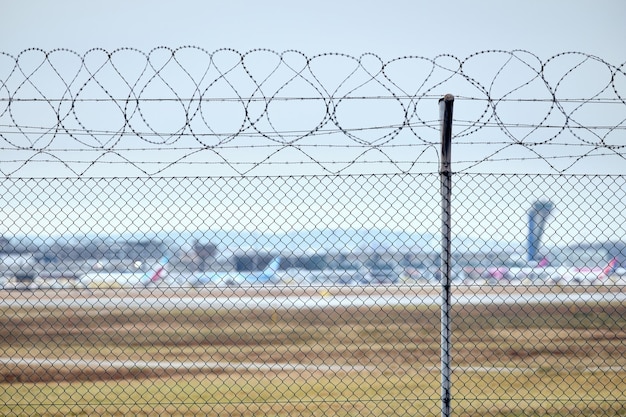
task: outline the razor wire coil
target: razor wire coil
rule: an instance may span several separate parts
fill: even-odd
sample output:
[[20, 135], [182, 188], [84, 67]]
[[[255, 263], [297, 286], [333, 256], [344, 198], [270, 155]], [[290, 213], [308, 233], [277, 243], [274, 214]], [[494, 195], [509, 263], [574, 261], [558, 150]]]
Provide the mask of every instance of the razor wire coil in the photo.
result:
[[[229, 49], [207, 50], [191, 46], [177, 48], [157, 47], [146, 53], [129, 47], [108, 51], [96, 47], [82, 54], [65, 49], [46, 51], [32, 47], [14, 56], [0, 52], [0, 62], [6, 70], [0, 73], [0, 147], [3, 151], [0, 169], [6, 177], [37, 172], [47, 165], [60, 164], [69, 175], [98, 175], [94, 168], [121, 164], [129, 168], [129, 174], [166, 175], [182, 166], [220, 166], [220, 172], [238, 175], [271, 173], [277, 166], [310, 165], [322, 173], [367, 173], [379, 168], [387, 172], [408, 172], [419, 166], [434, 172], [438, 163], [436, 153], [439, 123], [433, 113], [434, 102], [445, 92], [453, 92], [463, 111], [455, 122], [454, 140], [460, 156], [454, 161], [456, 171], [497, 171], [501, 162], [540, 161], [552, 172], [571, 173], [580, 161], [599, 156], [611, 158], [613, 167], [623, 163], [625, 143], [620, 137], [626, 126], [624, 88], [626, 62], [616, 66], [588, 53], [566, 52], [544, 59], [527, 51], [480, 51], [463, 58], [445, 54], [434, 57], [405, 56], [387, 60], [369, 52], [357, 57], [333, 52], [310, 56], [297, 51], [252, 50], [244, 53]], [[234, 158], [230, 151], [241, 151]]]

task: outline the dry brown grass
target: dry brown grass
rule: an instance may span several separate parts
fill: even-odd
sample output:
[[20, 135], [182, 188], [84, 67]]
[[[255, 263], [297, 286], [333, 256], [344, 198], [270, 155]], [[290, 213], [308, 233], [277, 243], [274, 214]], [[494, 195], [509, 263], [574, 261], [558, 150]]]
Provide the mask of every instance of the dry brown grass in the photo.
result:
[[[287, 310], [194, 310], [182, 305], [171, 311], [144, 310], [140, 311], [77, 309], [6, 309], [0, 313], [0, 350], [3, 357], [80, 359], [86, 362], [0, 365], [0, 415], [43, 415], [47, 412], [64, 413], [98, 412], [115, 415], [150, 415], [155, 410], [172, 415], [362, 415], [437, 415], [439, 388], [439, 308], [423, 306]], [[617, 302], [597, 304], [459, 306], [453, 309], [453, 352], [455, 404], [462, 415], [566, 415], [558, 410], [619, 410], [626, 405], [626, 305]], [[173, 370], [151, 365], [127, 365], [146, 361], [213, 363], [212, 367]], [[496, 287], [495, 291], [515, 291]], [[106, 365], [121, 360], [115, 367]]]

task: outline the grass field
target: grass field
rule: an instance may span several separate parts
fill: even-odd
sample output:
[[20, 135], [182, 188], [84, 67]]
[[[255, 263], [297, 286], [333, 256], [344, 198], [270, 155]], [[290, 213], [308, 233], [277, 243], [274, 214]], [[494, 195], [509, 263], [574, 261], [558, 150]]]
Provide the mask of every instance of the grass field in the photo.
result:
[[[6, 307], [0, 311], [0, 357], [18, 359], [0, 363], [0, 416], [149, 416], [154, 415], [193, 416], [292, 416], [440, 416], [439, 307], [419, 305], [324, 309], [191, 309], [183, 304], [168, 311], [148, 307], [137, 310], [78, 308]], [[597, 303], [464, 305], [453, 308], [453, 406], [454, 416], [507, 416], [626, 415], [626, 304], [617, 301]]]

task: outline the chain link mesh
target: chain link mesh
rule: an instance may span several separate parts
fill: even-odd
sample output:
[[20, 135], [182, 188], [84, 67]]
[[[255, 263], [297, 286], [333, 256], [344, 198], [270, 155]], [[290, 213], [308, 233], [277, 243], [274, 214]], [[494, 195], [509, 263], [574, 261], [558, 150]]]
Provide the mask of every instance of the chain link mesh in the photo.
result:
[[[433, 174], [397, 175], [218, 178], [5, 179], [1, 182], [5, 222], [15, 236], [4, 241], [0, 361], [1, 415], [319, 415], [438, 415], [439, 337], [438, 235], [430, 233], [439, 224], [438, 176]], [[565, 415], [573, 410], [594, 414], [619, 415], [624, 406], [625, 370], [624, 242], [607, 240], [624, 232], [624, 178], [620, 176], [553, 176], [455, 174], [454, 178], [453, 353], [453, 408], [459, 415]], [[518, 265], [526, 250], [527, 213], [538, 194], [555, 202], [540, 251], [551, 262], [545, 266]], [[256, 273], [278, 256], [281, 265], [269, 280]], [[589, 270], [573, 277], [572, 270], [582, 261]], [[215, 224], [233, 224], [231, 232], [210, 228]], [[612, 256], [620, 263], [601, 272]], [[31, 263], [17, 262], [30, 253]]]
[[[296, 52], [249, 51], [156, 48], [148, 54], [133, 50], [75, 52], [28, 50], [15, 57], [1, 53], [0, 113], [2, 147], [0, 190], [0, 416], [162, 415], [183, 416], [435, 416], [441, 413], [441, 209], [436, 149], [437, 130], [435, 93], [441, 86], [458, 92], [453, 134], [451, 367], [453, 416], [516, 416], [623, 415], [626, 404], [626, 188], [623, 165], [623, 67], [586, 54], [567, 53], [543, 61], [526, 51], [486, 51], [461, 59], [445, 55], [434, 58], [406, 57], [384, 62], [371, 53], [357, 58], [333, 53], [309, 58]], [[590, 73], [608, 75], [588, 85], [576, 81]], [[414, 74], [422, 74], [424, 82], [416, 87]]]

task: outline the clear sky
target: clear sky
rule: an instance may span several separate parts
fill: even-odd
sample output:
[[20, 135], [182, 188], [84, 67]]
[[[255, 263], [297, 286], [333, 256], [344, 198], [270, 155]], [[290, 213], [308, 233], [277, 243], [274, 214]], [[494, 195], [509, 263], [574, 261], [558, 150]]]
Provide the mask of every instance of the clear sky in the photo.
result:
[[228, 47], [243, 51], [255, 48], [267, 48], [279, 51], [294, 49], [310, 54], [337, 52], [358, 55], [364, 52], [374, 52], [386, 58], [413, 54], [427, 56], [449, 53], [461, 56], [487, 49], [529, 49], [543, 58], [558, 52], [580, 51], [623, 62], [626, 53], [621, 44], [626, 37], [626, 3], [620, 0], [537, 0], [515, 1], [481, 0], [474, 1], [452, 0], [443, 2], [400, 0], [375, 1], [369, 0], [331, 0], [301, 1], [279, 0], [257, 1], [207, 1], [119, 0], [97, 1], [67, 0], [62, 1], [30, 0], [15, 1], [3, 0], [0, 22], [0, 50], [14, 54], [31, 46], [45, 49], [68, 48], [81, 52], [94, 47], [113, 49], [124, 46], [147, 50], [157, 46], [195, 45], [209, 50]]
[[[136, 48], [146, 53], [159, 46], [174, 48], [189, 45], [200, 47], [210, 52], [223, 48], [232, 48], [240, 52], [261, 48], [279, 52], [297, 50], [309, 56], [332, 52], [343, 53], [357, 57], [364, 53], [374, 53], [385, 61], [410, 55], [432, 58], [444, 54], [451, 54], [461, 59], [485, 50], [527, 50], [544, 62], [558, 53], [574, 51], [594, 55], [618, 67], [626, 61], [626, 50], [621, 43], [626, 37], [626, 2], [619, 0], [548, 0], [508, 1], [486, 0], [417, 1], [325, 0], [307, 2], [280, 0], [258, 1], [194, 1], [128, 0], [92, 1], [73, 0], [59, 1], [35, 0], [11, 1], [4, 0], [0, 20], [0, 52], [16, 55], [27, 48], [55, 49], [68, 48], [81, 55], [94, 47], [111, 51], [124, 47]], [[560, 84], [560, 93], [566, 97], [592, 96], [610, 82], [611, 74], [599, 65], [589, 62], [567, 75], [577, 59], [565, 57], [550, 62], [548, 74], [554, 69], [553, 85]], [[589, 104], [578, 110], [576, 104], [569, 106], [576, 121], [596, 126], [624, 126], [624, 105], [608, 106], [613, 113], [600, 115]], [[492, 59], [483, 54], [464, 67], [487, 87], [505, 56]], [[617, 157], [600, 164], [598, 154], [611, 151], [594, 152], [594, 157], [575, 162], [582, 172], [623, 173], [624, 159]], [[514, 107], [512, 114], [506, 114], [504, 104], [498, 107], [503, 123], [540, 123], [545, 114], [541, 105], [533, 105], [538, 114], [530, 116]], [[485, 108], [466, 102], [455, 105], [455, 120], [477, 120]], [[365, 118], [374, 125], [398, 123], [397, 112], [386, 118], [377, 105]], [[593, 142], [606, 133], [609, 145], [619, 144], [619, 133], [614, 131], [587, 132]], [[470, 154], [477, 149], [469, 147], [464, 156], [469, 161], [479, 160], [493, 152], [485, 148], [475, 156]], [[514, 147], [508, 152], [499, 152], [494, 158], [503, 160], [515, 158], [519, 149]], [[351, 117], [342, 112], [341, 121], [351, 126], [359, 123], [360, 112]], [[437, 113], [435, 103], [422, 114], [423, 119], [436, 119]], [[525, 68], [510, 65], [504, 76], [518, 76]], [[554, 124], [565, 123], [563, 115], [553, 110], [554, 119], [545, 121]], [[440, 92], [463, 96], [463, 92], [447, 86]], [[572, 160], [557, 161], [557, 169], [564, 170]], [[618, 88], [626, 88], [626, 76], [617, 77]], [[23, 125], [37, 125], [22, 114], [20, 121]], [[552, 148], [538, 148], [538, 153], [560, 152]], [[533, 90], [526, 88], [519, 95], [533, 97]], [[241, 121], [235, 119], [226, 129], [236, 129]], [[84, 111], [80, 116], [90, 126], [88, 111]], [[280, 121], [285, 131], [298, 125], [286, 127], [288, 121]], [[461, 160], [460, 152], [453, 152], [454, 161]], [[540, 64], [530, 58], [535, 70], [539, 70]], [[571, 146], [567, 151], [585, 153]], [[537, 165], [536, 172], [549, 167]], [[566, 83], [558, 81], [566, 73]], [[452, 133], [459, 133], [461, 128], [455, 127]], [[412, 70], [403, 69], [403, 77]], [[511, 88], [511, 84], [494, 88]], [[507, 137], [501, 132], [495, 132], [500, 137]], [[158, 121], [165, 126], [166, 118]], [[100, 125], [108, 123], [102, 118]]]

